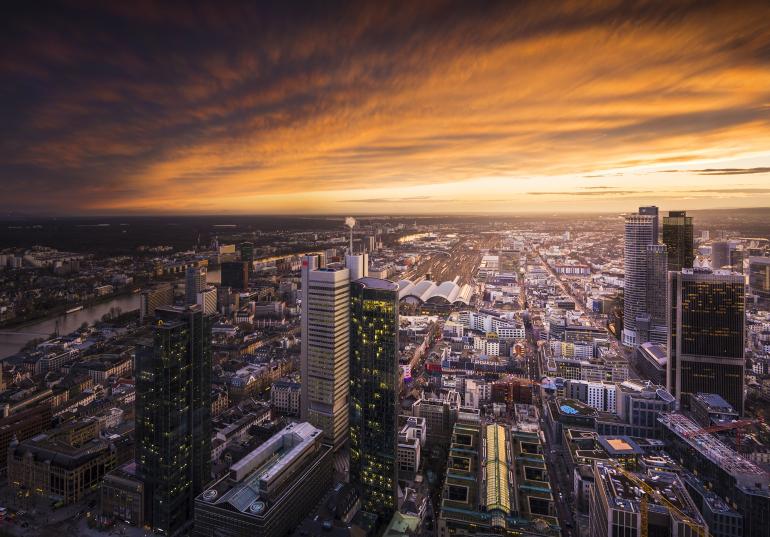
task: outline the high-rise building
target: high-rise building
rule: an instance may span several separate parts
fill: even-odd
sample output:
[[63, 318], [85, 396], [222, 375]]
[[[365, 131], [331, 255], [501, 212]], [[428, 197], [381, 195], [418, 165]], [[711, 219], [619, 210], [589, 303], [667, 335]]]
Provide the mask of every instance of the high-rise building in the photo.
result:
[[770, 257], [761, 257], [757, 256], [749, 258], [749, 285], [751, 293], [763, 300], [770, 300]]
[[645, 335], [642, 339], [656, 343], [665, 343], [667, 335], [666, 320], [666, 295], [668, 258], [667, 257], [667, 246], [658, 244], [648, 246], [646, 251], [647, 259], [646, 282], [646, 314], [649, 321]]
[[196, 302], [201, 308], [204, 315], [210, 315], [216, 313], [217, 309], [217, 289], [213, 286], [206, 286], [197, 294]]
[[211, 440], [211, 319], [203, 314], [197, 305], [186, 308], [172, 307], [156, 309], [152, 343], [139, 346], [137, 352], [136, 415], [136, 458], [139, 476], [144, 484], [145, 496], [145, 524], [172, 537], [185, 534], [189, 529], [193, 519], [193, 502], [210, 478]]
[[669, 391], [677, 398], [684, 409], [689, 409], [689, 397], [700, 392], [718, 394], [743, 415], [744, 387], [745, 285], [744, 276], [724, 271], [710, 272], [706, 270], [685, 269], [681, 272], [670, 272], [668, 282], [668, 340], [667, 386]]
[[249, 276], [248, 263], [244, 261], [231, 261], [221, 263], [221, 285], [225, 287], [230, 287], [234, 289], [242, 291], [248, 289]]
[[662, 239], [667, 248], [668, 260], [668, 270], [676, 271], [680, 271], [684, 268], [692, 268], [694, 259], [693, 238], [693, 218], [687, 216], [685, 211], [669, 211], [668, 216], [663, 218], [662, 231]]
[[250, 267], [254, 260], [254, 244], [251, 242], [244, 242], [240, 244], [241, 256], [242, 261], [248, 263]]
[[324, 440], [338, 449], [344, 445], [348, 437], [349, 412], [348, 408], [349, 380], [349, 322], [350, 300], [350, 270], [346, 268], [328, 268], [321, 265], [318, 256], [305, 256], [302, 260], [301, 276], [302, 280], [301, 355], [301, 419], [324, 431]]
[[[647, 316], [647, 247], [656, 244], [657, 228], [657, 207], [654, 214], [637, 214], [628, 215], [625, 220], [624, 267], [625, 271], [624, 284], [624, 311], [622, 341], [624, 345], [633, 347], [644, 342], [637, 332], [637, 325], [639, 321], [643, 322]], [[651, 208], [640, 208], [647, 209], [651, 213]]]
[[397, 508], [397, 469], [399, 389], [398, 338], [398, 285], [390, 281], [366, 277], [350, 283], [350, 459], [351, 482], [360, 488], [363, 508], [380, 516], [381, 520], [388, 521]]
[[161, 283], [151, 288], [143, 290], [140, 295], [140, 322], [153, 318], [156, 308], [164, 306], [173, 305], [174, 299], [174, 291], [171, 283]]
[[639, 207], [638, 215], [644, 215], [653, 217], [653, 244], [658, 244], [659, 240], [659, 208], [656, 206], [645, 206], [643, 207]]
[[712, 244], [711, 257], [711, 268], [714, 270], [718, 270], [730, 265], [730, 254], [731, 246], [728, 241], [717, 241]]
[[186, 274], [185, 301], [185, 305], [193, 305], [197, 303], [198, 295], [206, 286], [207, 269], [204, 267], [188, 267]]

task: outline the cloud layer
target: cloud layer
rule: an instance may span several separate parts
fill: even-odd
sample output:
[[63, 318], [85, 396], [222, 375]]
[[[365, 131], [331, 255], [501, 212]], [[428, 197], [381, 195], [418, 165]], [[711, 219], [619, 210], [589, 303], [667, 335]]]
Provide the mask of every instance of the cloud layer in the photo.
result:
[[5, 17], [0, 60], [0, 106], [5, 134], [0, 139], [0, 208], [52, 212], [328, 212], [344, 208], [387, 211], [424, 204], [428, 211], [464, 210], [495, 193], [541, 199], [546, 192], [576, 201], [610, 195], [581, 189], [614, 174], [620, 187], [612, 196], [699, 190], [701, 198], [722, 189], [720, 183], [701, 183], [710, 176], [743, 175], [756, 182], [735, 190], [734, 196], [748, 193], [770, 177], [770, 159], [743, 168], [717, 164], [769, 151], [770, 136], [770, 8], [766, 2], [565, 2], [545, 9], [541, 2], [433, 2], [202, 3], [198, 4], [63, 2], [47, 11], [16, 12]]

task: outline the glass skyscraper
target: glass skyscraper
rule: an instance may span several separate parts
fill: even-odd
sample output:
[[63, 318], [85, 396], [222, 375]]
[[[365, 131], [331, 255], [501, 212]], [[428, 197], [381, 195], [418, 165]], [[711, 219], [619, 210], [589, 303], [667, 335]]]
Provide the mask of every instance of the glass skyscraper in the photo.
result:
[[136, 458], [139, 474], [145, 486], [145, 524], [172, 537], [185, 534], [193, 521], [193, 500], [210, 478], [211, 438], [211, 320], [201, 312], [199, 305], [186, 308], [168, 307], [156, 309], [152, 341], [137, 349], [136, 418]]
[[743, 275], [720, 271], [713, 273], [707, 270], [685, 269], [681, 272], [669, 272], [669, 314], [668, 323], [669, 353], [667, 369], [668, 390], [679, 400], [682, 408], [689, 409], [689, 396], [698, 393], [717, 393], [742, 414], [744, 406], [744, 388], [745, 284]]
[[662, 239], [667, 248], [668, 262], [668, 270], [676, 271], [680, 271], [684, 268], [692, 268], [694, 259], [693, 236], [693, 218], [686, 216], [686, 211], [669, 211], [668, 216], [663, 218], [662, 229]]
[[391, 281], [365, 277], [350, 283], [350, 472], [351, 482], [360, 488], [364, 510], [380, 515], [380, 520], [386, 523], [397, 509], [397, 451], [398, 429], [397, 425], [399, 384], [398, 343], [398, 286]]

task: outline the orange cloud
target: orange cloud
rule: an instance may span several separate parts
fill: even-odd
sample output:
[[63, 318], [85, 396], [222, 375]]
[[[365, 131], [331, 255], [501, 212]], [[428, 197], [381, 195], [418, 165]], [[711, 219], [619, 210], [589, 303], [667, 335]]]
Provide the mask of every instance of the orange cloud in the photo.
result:
[[[739, 200], [768, 180], [766, 172], [742, 173], [743, 191], [724, 189], [725, 177], [706, 177], [696, 170], [770, 166], [770, 36], [765, 26], [770, 7], [760, 4], [705, 6], [697, 2], [625, 6], [602, 2], [567, 2], [552, 11], [537, 3], [502, 3], [482, 12], [464, 3], [440, 2], [415, 5], [356, 4], [342, 13], [319, 13], [223, 11], [201, 6], [182, 14], [168, 7], [149, 5], [129, 13], [117, 8], [94, 6], [97, 32], [87, 33], [89, 19], [70, 42], [54, 36], [49, 47], [37, 47], [2, 69], [39, 93], [11, 96], [21, 103], [15, 117], [19, 136], [2, 146], [0, 174], [7, 186], [8, 202], [53, 210], [65, 202], [71, 210], [95, 212], [294, 212], [373, 211], [447, 211], [535, 209], [570, 204], [593, 211], [649, 198], [692, 199], [697, 206], [720, 205], [726, 196]], [[577, 192], [591, 177], [620, 174], [616, 193], [589, 196]], [[122, 41], [105, 29], [119, 24], [148, 32], [151, 39]], [[769, 193], [756, 190], [747, 202], [770, 203]], [[163, 31], [180, 44], [180, 50], [167, 49]], [[41, 187], [31, 202], [30, 184]], [[684, 170], [668, 175], [662, 166]], [[57, 74], [76, 71], [58, 82]]]

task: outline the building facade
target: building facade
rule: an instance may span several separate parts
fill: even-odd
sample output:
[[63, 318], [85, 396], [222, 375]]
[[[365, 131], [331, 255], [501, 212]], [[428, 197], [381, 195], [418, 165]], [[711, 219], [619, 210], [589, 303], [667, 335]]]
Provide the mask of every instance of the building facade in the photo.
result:
[[397, 464], [399, 391], [400, 387], [398, 353], [398, 285], [390, 281], [365, 277], [350, 283], [350, 448], [351, 482], [361, 490], [363, 509], [378, 514], [382, 522], [387, 523], [397, 508]]
[[197, 303], [199, 293], [206, 287], [207, 270], [205, 267], [191, 266], [186, 269], [185, 304], [188, 305], [192, 305]]
[[60, 428], [39, 434], [22, 442], [12, 442], [8, 451], [8, 481], [12, 486], [24, 488], [68, 505], [77, 502], [92, 489], [98, 486], [103, 476], [117, 465], [118, 458], [117, 447], [108, 440], [99, 436], [100, 429], [99, 422], [94, 418], [88, 418]]
[[232, 465], [226, 475], [208, 486], [195, 500], [195, 521], [193, 537], [284, 537], [307, 516], [331, 487], [332, 483], [333, 455], [331, 446], [324, 443], [322, 431], [306, 422], [292, 423]]
[[172, 305], [174, 300], [174, 293], [173, 286], [169, 283], [160, 283], [148, 289], [143, 290], [140, 295], [140, 323], [153, 318], [156, 309], [160, 307]]
[[693, 218], [687, 216], [685, 211], [669, 211], [668, 216], [663, 218], [662, 227], [662, 240], [666, 247], [668, 256], [668, 270], [675, 271], [680, 271], [684, 268], [692, 268], [694, 259], [693, 236]]
[[749, 258], [749, 285], [751, 293], [766, 301], [770, 301], [770, 257], [764, 257], [754, 256]]
[[242, 291], [248, 289], [249, 277], [249, 264], [245, 261], [232, 261], [221, 263], [221, 285], [225, 287], [229, 287], [236, 290]]
[[700, 392], [719, 394], [743, 415], [744, 391], [745, 281], [742, 275], [722, 271], [712, 272], [701, 270], [685, 269], [681, 272], [669, 272], [669, 298], [667, 383], [668, 391], [678, 399], [682, 408], [689, 409], [689, 396]]
[[144, 512], [147, 525], [172, 537], [188, 532], [193, 516], [193, 500], [209, 479], [211, 448], [211, 319], [203, 314], [197, 306], [186, 308], [161, 308], [157, 310], [152, 343], [139, 347], [137, 351], [136, 426], [138, 475], [144, 483], [145, 503]]
[[300, 365], [301, 371], [301, 418], [324, 431], [325, 440], [337, 450], [344, 445], [348, 438], [349, 356], [350, 271], [346, 268], [333, 269], [320, 266], [319, 256], [305, 256], [302, 260], [302, 309], [301, 326], [302, 340]]
[[624, 327], [622, 335], [623, 344], [630, 347], [643, 343], [637, 329], [637, 323], [647, 315], [647, 247], [656, 244], [655, 238], [657, 234], [657, 215], [643, 214], [627, 215], [625, 221], [624, 263], [625, 274], [624, 279]]

